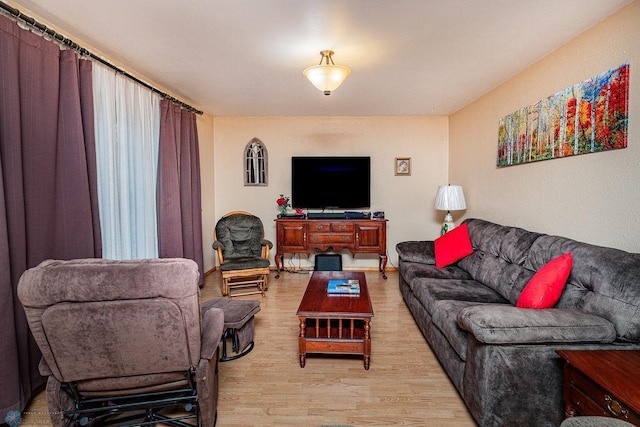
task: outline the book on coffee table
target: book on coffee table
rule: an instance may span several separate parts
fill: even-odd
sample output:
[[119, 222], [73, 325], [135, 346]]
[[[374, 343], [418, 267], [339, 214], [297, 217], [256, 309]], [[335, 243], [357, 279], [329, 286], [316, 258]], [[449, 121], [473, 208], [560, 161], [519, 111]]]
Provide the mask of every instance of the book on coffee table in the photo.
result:
[[332, 279], [328, 281], [327, 290], [327, 294], [360, 294], [360, 285], [358, 280], [338, 279]]

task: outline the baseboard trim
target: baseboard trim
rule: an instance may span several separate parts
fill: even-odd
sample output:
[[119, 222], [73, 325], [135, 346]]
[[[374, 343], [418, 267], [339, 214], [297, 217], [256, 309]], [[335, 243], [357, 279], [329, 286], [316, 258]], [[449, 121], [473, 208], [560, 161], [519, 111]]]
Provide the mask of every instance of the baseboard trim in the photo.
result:
[[[372, 267], [361, 268], [351, 267], [343, 268], [343, 271], [379, 271], [378, 268]], [[203, 276], [207, 277], [214, 273], [218, 270], [217, 267], [213, 267], [213, 268], [205, 272]], [[313, 268], [304, 268], [294, 269], [288, 268], [288, 270], [299, 271], [314, 271]], [[398, 267], [387, 267], [384, 272], [394, 272], [398, 271]], [[270, 271], [276, 271], [276, 266], [270, 266]]]
[[[365, 271], [367, 272], [372, 271], [376, 272], [380, 270], [375, 267], [366, 267], [362, 268], [358, 267], [346, 267], [341, 271], [349, 271], [360, 272]], [[308, 268], [288, 268], [285, 270], [300, 271], [307, 271], [311, 272], [314, 271], [313, 266]], [[398, 271], [398, 267], [386, 267], [384, 272], [393, 272]], [[270, 271], [276, 271], [276, 266], [270, 266]]]

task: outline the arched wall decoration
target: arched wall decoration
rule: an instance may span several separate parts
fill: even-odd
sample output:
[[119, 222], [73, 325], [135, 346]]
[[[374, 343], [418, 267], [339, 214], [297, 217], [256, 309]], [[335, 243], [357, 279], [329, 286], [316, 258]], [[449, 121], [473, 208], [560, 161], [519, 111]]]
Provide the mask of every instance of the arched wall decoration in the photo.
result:
[[253, 138], [245, 147], [244, 152], [244, 186], [268, 186], [268, 153], [266, 148], [262, 141], [257, 138]]

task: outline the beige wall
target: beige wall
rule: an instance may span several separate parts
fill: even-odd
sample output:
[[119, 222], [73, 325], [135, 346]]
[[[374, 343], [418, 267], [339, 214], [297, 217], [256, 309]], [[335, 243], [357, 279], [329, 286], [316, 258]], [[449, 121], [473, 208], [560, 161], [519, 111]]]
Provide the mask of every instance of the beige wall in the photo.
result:
[[[450, 181], [463, 185], [468, 204], [467, 217], [478, 217], [504, 224], [519, 226], [532, 230], [561, 235], [596, 244], [615, 247], [640, 253], [640, 229], [638, 217], [640, 213], [640, 73], [640, 1], [635, 1], [489, 93], [450, 117]], [[630, 87], [628, 148], [623, 149], [496, 169], [498, 122], [503, 116], [579, 82], [627, 62], [630, 63]]]
[[[202, 169], [213, 167], [215, 187], [214, 202], [215, 219], [232, 210], [247, 210], [259, 216], [265, 225], [266, 237], [275, 243], [275, 218], [278, 212], [275, 200], [281, 193], [290, 196], [291, 183], [290, 158], [295, 155], [370, 155], [372, 168], [371, 185], [372, 210], [384, 210], [389, 221], [387, 234], [389, 261], [397, 266], [396, 243], [406, 240], [432, 238], [437, 235], [441, 218], [432, 208], [437, 186], [447, 182], [448, 118], [441, 117], [215, 117], [213, 129], [215, 142], [213, 163], [202, 162]], [[243, 148], [255, 136], [267, 146], [269, 161], [269, 185], [265, 187], [243, 186]], [[348, 256], [343, 257], [345, 268], [362, 268], [377, 267], [377, 257], [359, 255], [355, 260]], [[412, 176], [394, 176], [394, 157], [412, 157]], [[304, 256], [293, 261], [295, 266], [310, 267], [311, 263]], [[207, 189], [203, 184], [203, 200], [211, 198], [206, 192], [213, 192], [213, 188]], [[214, 260], [205, 259], [206, 266]], [[211, 234], [214, 227], [204, 232]]]

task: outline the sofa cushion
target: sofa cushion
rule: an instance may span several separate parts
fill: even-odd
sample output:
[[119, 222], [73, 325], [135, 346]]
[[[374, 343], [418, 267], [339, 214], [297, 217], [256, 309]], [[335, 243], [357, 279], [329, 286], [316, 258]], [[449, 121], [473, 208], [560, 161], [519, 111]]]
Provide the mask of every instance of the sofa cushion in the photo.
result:
[[546, 264], [539, 270], [534, 275], [523, 290], [517, 302], [516, 307], [537, 309], [552, 308], [560, 298], [568, 278], [571, 271], [572, 261], [571, 253], [567, 253], [555, 258]]
[[564, 253], [571, 252], [573, 260], [572, 270], [565, 290], [556, 308], [573, 309], [603, 317], [613, 323], [616, 329], [618, 341], [639, 343], [640, 336], [640, 254], [626, 252], [618, 249], [602, 247], [579, 242], [563, 237], [543, 235], [531, 247], [525, 266], [536, 270], [550, 260]]
[[536, 272], [504, 259], [503, 257], [492, 254], [479, 249], [469, 256], [460, 261], [459, 266], [465, 270], [468, 260], [478, 265], [472, 275], [467, 269], [472, 278], [492, 289], [506, 299], [513, 305], [515, 305], [522, 290]]
[[444, 235], [438, 238], [434, 241], [435, 259], [436, 266], [440, 268], [448, 266], [473, 253], [473, 250], [469, 236], [467, 225], [463, 223], [461, 226], [455, 228]]
[[457, 322], [457, 317], [461, 310], [467, 307], [478, 304], [478, 302], [447, 300], [436, 301], [433, 305], [433, 311], [432, 322], [442, 333], [462, 361], [466, 360], [467, 346], [467, 331], [460, 328]]
[[515, 305], [522, 290], [537, 269], [525, 265], [528, 252], [532, 245], [541, 235], [516, 227], [507, 227], [477, 219], [469, 219], [465, 221], [468, 226], [470, 236], [475, 252], [459, 261], [458, 266], [464, 269], [476, 280], [493, 289]]
[[418, 263], [408, 263], [400, 261], [400, 273], [407, 282], [411, 282], [413, 279], [420, 278], [454, 279], [467, 280], [471, 278], [465, 271], [455, 266], [449, 266], [441, 269], [436, 267], [435, 265], [430, 265]]
[[533, 244], [542, 234], [529, 231], [521, 228], [501, 225], [478, 219], [468, 219], [464, 221], [468, 228], [471, 241], [474, 248], [499, 257], [511, 263], [522, 265], [525, 263], [529, 250]]
[[485, 305], [468, 307], [460, 311], [457, 320], [459, 326], [463, 329], [472, 333], [477, 340], [486, 344], [508, 344], [512, 345], [523, 344], [558, 343], [612, 343], [616, 337], [616, 332], [612, 323], [601, 317], [573, 310], [558, 309], [536, 310], [526, 310], [507, 305], [487, 304]]
[[399, 260], [407, 262], [414, 262], [435, 265], [434, 241], [406, 241], [405, 242], [401, 242], [396, 245], [396, 251], [397, 251]]
[[415, 279], [408, 283], [414, 295], [422, 304], [430, 315], [433, 315], [435, 301], [450, 300], [467, 301], [477, 303], [509, 303], [504, 298], [489, 288], [473, 280], [462, 280], [452, 279], [444, 280], [438, 279], [425, 278], [421, 279]]

